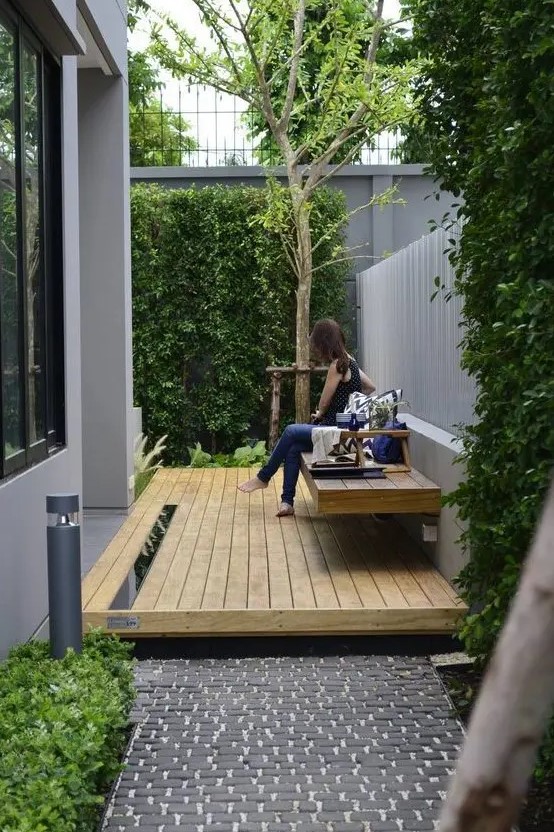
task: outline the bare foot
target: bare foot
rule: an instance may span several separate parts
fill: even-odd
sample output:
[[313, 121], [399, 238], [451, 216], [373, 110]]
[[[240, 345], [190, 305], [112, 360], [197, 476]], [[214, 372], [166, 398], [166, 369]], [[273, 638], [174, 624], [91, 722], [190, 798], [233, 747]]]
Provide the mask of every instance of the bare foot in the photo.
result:
[[281, 502], [279, 511], [277, 512], [276, 516], [279, 517], [294, 515], [295, 511], [293, 506], [285, 502]]
[[259, 489], [263, 489], [267, 488], [268, 483], [261, 480], [256, 476], [245, 482], [238, 485], [238, 489], [245, 493], [249, 493]]

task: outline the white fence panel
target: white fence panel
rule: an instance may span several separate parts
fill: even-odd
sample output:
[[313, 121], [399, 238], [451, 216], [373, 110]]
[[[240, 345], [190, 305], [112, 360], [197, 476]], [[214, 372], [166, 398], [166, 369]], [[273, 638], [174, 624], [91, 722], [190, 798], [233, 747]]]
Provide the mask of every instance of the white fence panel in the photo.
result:
[[[360, 320], [358, 339], [361, 350], [361, 360], [365, 370], [375, 381], [379, 390], [402, 386], [404, 399], [410, 403], [409, 413], [456, 435], [458, 423], [472, 423], [475, 398], [475, 384], [460, 367], [461, 313], [461, 298], [454, 295], [447, 301], [444, 294], [453, 287], [454, 275], [453, 270], [444, 251], [452, 234], [439, 229], [415, 242], [357, 276]], [[437, 274], [447, 289], [430, 301], [435, 288], [434, 280]]]

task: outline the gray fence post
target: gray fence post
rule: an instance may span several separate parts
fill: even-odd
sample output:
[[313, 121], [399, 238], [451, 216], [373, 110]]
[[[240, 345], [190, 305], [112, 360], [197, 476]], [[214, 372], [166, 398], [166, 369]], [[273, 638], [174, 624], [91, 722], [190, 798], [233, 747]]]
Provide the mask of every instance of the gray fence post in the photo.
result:
[[55, 494], [46, 496], [46, 508], [49, 519], [47, 530], [48, 583], [50, 642], [50, 651], [53, 658], [63, 658], [69, 646], [77, 652], [81, 652], [82, 646], [81, 564], [80, 547], [80, 526], [78, 521], [79, 499], [77, 494]]

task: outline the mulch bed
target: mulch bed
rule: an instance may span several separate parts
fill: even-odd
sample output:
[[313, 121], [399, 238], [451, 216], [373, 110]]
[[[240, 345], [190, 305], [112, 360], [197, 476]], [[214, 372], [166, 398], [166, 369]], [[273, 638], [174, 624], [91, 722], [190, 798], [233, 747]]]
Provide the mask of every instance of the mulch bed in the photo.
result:
[[[519, 832], [554, 832], [554, 778], [542, 782], [532, 781], [530, 786], [525, 804], [518, 823]], [[461, 720], [466, 725], [482, 679], [481, 674], [470, 665], [454, 665], [445, 667], [438, 667], [437, 670], [449, 694]]]

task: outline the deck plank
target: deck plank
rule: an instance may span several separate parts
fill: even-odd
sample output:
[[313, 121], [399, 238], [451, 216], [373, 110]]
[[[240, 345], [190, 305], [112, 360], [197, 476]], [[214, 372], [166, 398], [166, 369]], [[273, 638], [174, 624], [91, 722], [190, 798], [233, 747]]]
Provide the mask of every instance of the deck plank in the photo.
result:
[[222, 609], [226, 593], [229, 569], [231, 541], [236, 500], [237, 496], [238, 469], [225, 469], [225, 476], [222, 501], [218, 517], [217, 525], [204, 593], [201, 605], [202, 609]]
[[336, 541], [326, 518], [316, 514], [311, 504], [307, 503], [307, 509], [316, 535], [319, 541], [340, 605], [341, 609], [364, 607], [362, 602], [346, 565], [340, 549]]
[[[98, 569], [93, 573], [92, 578], [97, 581], [99, 572], [105, 571], [103, 578], [94, 592], [87, 591], [83, 603], [87, 609], [104, 609], [109, 608], [124, 581], [127, 577], [164, 506], [168, 503], [172, 490], [179, 477], [179, 469], [168, 469], [165, 477], [161, 477], [148, 496], [153, 498], [144, 501], [145, 510], [139, 512], [138, 519], [133, 515], [130, 526], [132, 531], [121, 547], [119, 541], [109, 553], [108, 557], [103, 563], [97, 562]], [[122, 534], [121, 543], [125, 539]], [[90, 585], [86, 583], [87, 590]]]
[[321, 609], [332, 609], [341, 607], [319, 540], [314, 534], [310, 515], [308, 508], [311, 498], [307, 487], [301, 477], [295, 500], [296, 510], [296, 525], [304, 553], [308, 572], [316, 606]]
[[261, 490], [264, 508], [264, 518], [267, 549], [268, 576], [269, 586], [269, 607], [277, 609], [290, 609], [293, 604], [288, 560], [294, 556], [290, 549], [288, 558], [282, 531], [280, 519], [275, 515], [279, 505], [279, 498], [275, 490], [274, 482], [271, 482], [267, 489]]
[[203, 521], [198, 533], [190, 565], [178, 606], [179, 609], [196, 609], [201, 608], [214, 547], [224, 491], [225, 481], [225, 468], [213, 469], [212, 486], [203, 517]]
[[105, 578], [114, 562], [138, 525], [148, 507], [154, 499], [167, 475], [167, 469], [159, 469], [154, 475], [150, 483], [133, 506], [127, 518], [111, 540], [99, 559], [95, 563], [87, 573], [82, 582], [82, 601], [85, 608], [94, 594]]
[[[293, 608], [316, 608], [316, 603], [314, 593], [297, 519], [293, 517], [277, 518], [284, 546]], [[279, 505], [281, 500], [280, 496], [282, 488], [282, 475], [280, 471], [269, 486], [268, 491], [272, 490], [274, 495], [273, 505], [275, 510]]]
[[341, 550], [344, 559], [363, 605], [366, 608], [386, 606], [383, 596], [379, 590], [373, 574], [368, 568], [361, 551], [352, 524], [344, 518], [337, 516], [330, 521], [330, 527]]
[[419, 584], [434, 606], [439, 606], [460, 600], [455, 591], [435, 568], [425, 554], [416, 547], [409, 545], [410, 541], [408, 533], [396, 523], [391, 532], [395, 539], [396, 550], [398, 555]]
[[[387, 548], [384, 559], [393, 578], [398, 587], [404, 596], [410, 607], [432, 607], [433, 605], [429, 598], [402, 559], [399, 555], [397, 549], [396, 524], [391, 527], [392, 535], [388, 535]], [[374, 523], [371, 518], [362, 518], [362, 522], [367, 526], [368, 523]]]
[[403, 609], [409, 607], [408, 601], [394, 577], [394, 570], [390, 568], [390, 564], [387, 557], [388, 553], [388, 543], [387, 536], [382, 528], [373, 522], [362, 522], [362, 518], [357, 516], [348, 517], [347, 521], [350, 526], [367, 568], [373, 578], [387, 608]]
[[[232, 531], [231, 536], [229, 566], [224, 604], [224, 609], [246, 609], [248, 601], [249, 569], [249, 534], [250, 512], [249, 501], [237, 494], [235, 505]], [[245, 472], [240, 468], [241, 472], [237, 482], [243, 482]]]
[[[168, 530], [162, 541], [153, 563], [142, 586], [138, 592], [132, 605], [144, 608], [154, 608], [157, 604], [159, 596], [166, 581], [170, 580], [170, 572], [178, 551], [180, 542], [200, 484], [200, 478], [190, 476], [190, 470], [187, 470], [188, 477], [183, 480], [183, 487], [180, 499]], [[172, 492], [171, 499], [175, 498], [175, 492]]]
[[[276, 518], [282, 479], [280, 471], [267, 489], [243, 495], [236, 484], [256, 472], [233, 469], [169, 469], [158, 472], [100, 559], [92, 576], [82, 584], [88, 587], [84, 625], [101, 625], [114, 632], [125, 632], [127, 626], [133, 627], [133, 636], [153, 635], [314, 634], [421, 632], [451, 632], [466, 608], [460, 598], [394, 519], [380, 524], [368, 515], [317, 515], [307, 483], [300, 479], [293, 517]], [[110, 609], [162, 507], [171, 501], [178, 507], [130, 611]]]
[[175, 555], [155, 605], [155, 610], [172, 609], [177, 609], [181, 597], [192, 559], [197, 539], [201, 529], [212, 486], [212, 479], [207, 469], [195, 471], [195, 478], [198, 482], [198, 487], [194, 495], [191, 510], [187, 516]]
[[[282, 635], [391, 634], [452, 633], [462, 612], [455, 608], [398, 609], [382, 608], [378, 609], [289, 610], [266, 610], [258, 609], [236, 610], [134, 610], [139, 625], [132, 632], [133, 638], [149, 635], [177, 636]], [[106, 627], [106, 614], [98, 611], [88, 613], [84, 621], [94, 627]], [[114, 626], [109, 632], [129, 634], [127, 630]], [[125, 615], [126, 611], [113, 610], [113, 615]]]
[[[269, 581], [264, 506], [262, 488], [247, 495], [241, 495], [241, 499], [248, 499], [250, 504], [249, 541], [248, 607], [255, 609], [264, 609], [269, 608]], [[254, 476], [255, 472], [251, 470], [248, 475]]]

